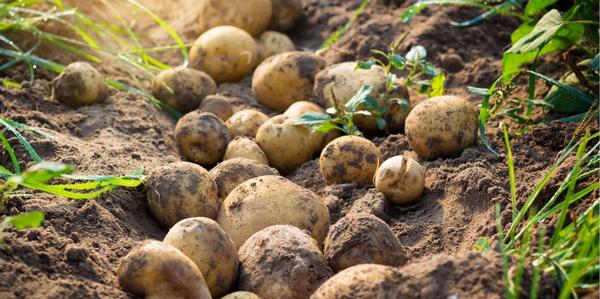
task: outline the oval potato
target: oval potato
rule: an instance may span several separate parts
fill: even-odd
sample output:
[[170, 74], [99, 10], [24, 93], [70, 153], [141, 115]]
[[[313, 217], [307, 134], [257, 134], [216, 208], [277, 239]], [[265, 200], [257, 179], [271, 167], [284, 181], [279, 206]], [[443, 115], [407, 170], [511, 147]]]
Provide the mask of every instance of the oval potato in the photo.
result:
[[196, 111], [192, 111], [181, 118], [177, 123], [175, 130], [175, 138], [182, 154], [191, 161], [203, 165], [210, 166], [216, 164], [223, 156], [230, 138], [227, 126], [215, 115], [211, 113]]
[[319, 162], [321, 171], [327, 184], [355, 183], [362, 187], [371, 184], [380, 160], [381, 154], [378, 148], [370, 140], [356, 136], [342, 136], [330, 142], [324, 149], [321, 154]]
[[267, 27], [271, 21], [273, 8], [271, 0], [228, 0], [224, 1], [206, 0], [198, 0], [199, 22], [198, 30], [202, 33], [212, 28], [225, 25], [234, 26], [243, 30], [254, 36], [263, 32]]
[[412, 203], [418, 200], [424, 189], [425, 183], [425, 175], [423, 169], [420, 164], [411, 158], [403, 156], [395, 156], [383, 162], [377, 170], [375, 178], [375, 186], [378, 192], [382, 192], [391, 203], [395, 204], [404, 205]]
[[206, 73], [193, 69], [180, 67], [165, 70], [157, 75], [152, 84], [152, 94], [158, 99], [166, 103], [177, 110], [186, 113], [198, 108], [207, 96], [216, 93], [216, 83]]
[[256, 161], [265, 165], [269, 165], [269, 162], [265, 153], [256, 142], [252, 139], [248, 137], [242, 136], [238, 136], [233, 139], [228, 145], [223, 159], [224, 161], [229, 160], [235, 158], [244, 158]]

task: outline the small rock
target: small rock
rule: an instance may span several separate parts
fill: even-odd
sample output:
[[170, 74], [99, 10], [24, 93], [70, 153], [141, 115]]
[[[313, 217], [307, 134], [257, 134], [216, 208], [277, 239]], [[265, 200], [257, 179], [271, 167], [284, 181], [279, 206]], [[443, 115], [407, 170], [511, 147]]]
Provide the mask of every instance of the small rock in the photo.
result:
[[73, 262], [80, 262], [85, 261], [88, 256], [88, 253], [86, 249], [77, 245], [71, 244], [70, 244], [66, 246], [65, 250], [65, 254], [68, 261]]
[[442, 54], [440, 57], [440, 62], [443, 68], [449, 72], [453, 72], [454, 73], [459, 71], [463, 69], [464, 65], [464, 63], [462, 59], [459, 55], [451, 53], [452, 54]]

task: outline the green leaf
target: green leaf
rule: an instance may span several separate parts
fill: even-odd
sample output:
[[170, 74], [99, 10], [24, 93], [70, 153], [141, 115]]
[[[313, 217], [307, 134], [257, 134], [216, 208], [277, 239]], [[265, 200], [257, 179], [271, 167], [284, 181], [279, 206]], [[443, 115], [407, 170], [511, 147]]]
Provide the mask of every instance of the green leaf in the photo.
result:
[[555, 8], [544, 15], [535, 26], [533, 30], [517, 41], [506, 53], [522, 53], [537, 50], [543, 46], [554, 37], [554, 36], [563, 25], [565, 25], [559, 12]]
[[368, 60], [366, 61], [358, 61], [355, 69], [361, 69], [368, 70], [372, 68], [376, 63], [376, 62], [372, 60]]
[[31, 212], [25, 213], [19, 215], [7, 217], [9, 223], [13, 225], [17, 230], [21, 230], [27, 228], [34, 228], [39, 227], [45, 218], [44, 213], [40, 211], [35, 211]]
[[35, 165], [26, 170], [21, 176], [25, 181], [35, 182], [40, 183], [46, 183], [52, 179], [59, 177], [65, 174], [71, 173], [75, 168], [72, 166], [60, 163], [55, 163], [43, 162]]
[[21, 85], [23, 84], [15, 82], [8, 79], [3, 79], [2, 81], [2, 85], [6, 87], [11, 88], [19, 89], [23, 86]]
[[345, 104], [345, 108], [350, 112], [355, 112], [358, 108], [372, 92], [374, 88], [370, 85], [363, 85], [359, 91]]
[[376, 123], [379, 130], [383, 130], [386, 126], [386, 122], [384, 118], [379, 117], [376, 119]]
[[431, 80], [431, 90], [428, 95], [431, 97], [440, 96], [444, 94], [444, 92], [445, 82], [446, 78], [444, 74], [440, 72], [438, 75]]
[[405, 11], [401, 14], [400, 19], [403, 22], [409, 22], [416, 15], [422, 12], [426, 8], [431, 5], [442, 5], [449, 4], [469, 6], [473, 6], [482, 7], [482, 4], [475, 0], [422, 0], [417, 2], [412, 5]]
[[480, 237], [476, 242], [475, 246], [474, 246], [473, 250], [477, 252], [484, 253], [490, 250], [491, 248], [491, 244], [488, 238], [484, 237]]
[[516, 30], [511, 33], [511, 44], [514, 44], [522, 38], [533, 30], [535, 26], [535, 22], [533, 21], [528, 21], [530, 22], [525, 22], [520, 25]]
[[600, 69], [600, 54], [597, 54], [593, 59], [591, 63], [590, 68], [593, 72], [594, 71], [598, 72]]
[[406, 63], [406, 59], [402, 56], [397, 54], [393, 54], [391, 57], [391, 62], [393, 67], [397, 69], [402, 69], [405, 67]]
[[550, 106], [550, 110], [565, 113], [581, 113], [587, 111], [591, 105], [590, 100], [594, 102], [594, 97], [588, 95], [581, 91], [576, 87], [579, 82], [575, 74], [571, 74], [560, 81], [554, 80], [550, 83], [554, 85], [542, 101]]
[[342, 131], [342, 129], [335, 123], [332, 120], [328, 120], [324, 122], [320, 126], [316, 128], [316, 131], [323, 133], [327, 133], [333, 130], [338, 130]]
[[532, 16], [537, 14], [541, 12], [547, 7], [555, 3], [557, 1], [555, 0], [529, 0], [526, 6], [524, 11], [526, 15]]
[[310, 126], [319, 125], [326, 121], [333, 119], [330, 115], [317, 112], [307, 112], [304, 114], [298, 119], [293, 122], [293, 125], [306, 125]]
[[591, 105], [596, 100], [594, 97], [587, 94], [581, 91], [576, 88], [566, 84], [560, 82], [544, 75], [527, 69], [527, 72], [534, 75], [563, 90], [572, 96]]
[[467, 86], [467, 90], [472, 93], [476, 95], [482, 96], [486, 96], [489, 92], [489, 89], [484, 88], [480, 88], [471, 86]]

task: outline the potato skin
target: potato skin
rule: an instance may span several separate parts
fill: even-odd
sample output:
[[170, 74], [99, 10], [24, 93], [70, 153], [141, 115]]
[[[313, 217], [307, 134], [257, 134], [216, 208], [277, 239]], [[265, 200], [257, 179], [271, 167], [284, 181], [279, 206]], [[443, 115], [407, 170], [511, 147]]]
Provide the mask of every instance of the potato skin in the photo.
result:
[[159, 223], [165, 228], [169, 228], [185, 218], [202, 216], [214, 219], [217, 215], [219, 207], [217, 192], [217, 186], [214, 180], [205, 169], [198, 165], [187, 162], [174, 162], [158, 168], [151, 172], [146, 182], [148, 203], [152, 213]]
[[307, 101], [301, 101], [293, 103], [291, 106], [290, 105], [287, 109], [283, 114], [291, 119], [296, 120], [303, 116], [305, 113], [310, 112], [325, 113], [325, 110], [320, 106], [314, 103]]
[[217, 185], [218, 195], [220, 202], [224, 201], [231, 191], [240, 184], [247, 180], [261, 176], [268, 175], [279, 175], [278, 171], [275, 169], [256, 161], [243, 158], [234, 158], [220, 163], [209, 172]]
[[361, 264], [346, 269], [336, 274], [320, 286], [310, 297], [310, 299], [343, 299], [347, 298], [360, 299], [385, 298], [402, 298], [399, 285], [406, 279], [398, 269], [388, 266], [373, 264]]
[[478, 114], [475, 108], [463, 98], [455, 96], [440, 96], [427, 99], [423, 101], [413, 108], [406, 120], [405, 132], [411, 147], [420, 157], [427, 160], [431, 160], [459, 155], [464, 149], [476, 143], [477, 131]]
[[272, 0], [273, 10], [272, 17], [270, 23], [269, 28], [280, 31], [285, 31], [291, 29], [296, 22], [302, 15], [303, 9], [301, 0]]
[[228, 100], [228, 97], [221, 95], [217, 94], [215, 95], [210, 95], [206, 97], [200, 106], [200, 110], [204, 112], [209, 112], [214, 114], [218, 117], [223, 121], [227, 121], [233, 114], [233, 110], [232, 106]]
[[179, 250], [193, 261], [201, 272], [212, 296], [217, 298], [227, 293], [235, 283], [237, 279], [238, 263], [237, 249], [233, 242], [219, 226], [216, 222], [208, 218], [202, 217], [196, 217], [182, 220], [173, 226], [166, 235], [163, 242], [172, 246]]
[[418, 200], [424, 189], [425, 183], [425, 176], [424, 171], [420, 164], [411, 158], [402, 156], [395, 156], [383, 162], [377, 170], [375, 178], [375, 186], [378, 192], [382, 192], [391, 203], [401, 205], [406, 205]]
[[294, 51], [295, 47], [293, 41], [285, 34], [274, 31], [265, 31], [260, 37], [258, 41], [258, 61], [262, 62], [267, 58], [274, 55], [282, 53]]
[[260, 34], [266, 29], [270, 22], [272, 15], [272, 5], [271, 0], [229, 0], [225, 1], [205, 0], [198, 0], [199, 16], [199, 29], [202, 33], [212, 28], [227, 25], [237, 27], [247, 32], [253, 36]]
[[315, 240], [298, 228], [290, 225], [275, 225], [266, 228], [252, 235], [242, 246], [239, 251], [240, 263], [240, 289], [252, 291], [264, 298], [283, 298], [296, 299], [305, 298], [314, 291], [333, 274], [326, 262]]
[[282, 177], [269, 175], [250, 179], [239, 185], [227, 196], [220, 209], [217, 221], [239, 248], [252, 234], [272, 225], [283, 224], [293, 225], [306, 230], [321, 244], [325, 237], [329, 224], [329, 212], [322, 199], [309, 190], [301, 187]]
[[321, 154], [319, 162], [321, 171], [327, 184], [355, 183], [362, 187], [371, 184], [380, 160], [381, 155], [379, 149], [370, 140], [356, 136], [342, 136], [330, 142], [324, 149]]
[[281, 112], [285, 111], [292, 103], [299, 101], [308, 101], [311, 95], [315, 76], [319, 71], [325, 67], [326, 63], [324, 59], [317, 55], [309, 52], [294, 51], [275, 55], [268, 58], [257, 67], [252, 79], [252, 90], [257, 100], [262, 104], [271, 109]]
[[228, 128], [231, 139], [238, 136], [243, 136], [250, 137], [254, 138], [260, 126], [270, 118], [263, 113], [259, 111], [251, 109], [247, 109], [236, 112], [225, 122]]
[[152, 93], [158, 99], [166, 103], [177, 110], [186, 113], [198, 108], [204, 99], [209, 95], [216, 93], [216, 83], [206, 73], [193, 69], [180, 67], [165, 70], [156, 77], [152, 84]]
[[100, 72], [95, 69], [92, 65], [86, 62], [75, 62], [68, 65], [59, 76], [52, 80], [52, 98], [64, 104], [74, 107], [84, 106], [96, 103], [104, 99], [108, 93], [108, 89], [105, 83], [104, 78]]
[[239, 291], [227, 295], [221, 298], [222, 299], [261, 299], [260, 297], [253, 293], [244, 291]]
[[265, 165], [269, 165], [269, 162], [265, 153], [256, 142], [252, 139], [248, 137], [242, 136], [238, 136], [233, 139], [228, 145], [223, 159], [224, 161], [229, 160], [235, 158], [244, 158], [256, 161], [260, 163]]
[[[211, 76], [216, 83], [238, 81], [251, 71], [257, 62], [257, 45], [253, 38], [246, 32], [238, 28], [230, 26], [219, 26], [211, 29], [205, 32], [195, 41], [190, 50], [190, 67], [204, 72]], [[226, 3], [229, 1], [212, 1]]]
[[190, 161], [203, 165], [210, 166], [216, 164], [223, 156], [230, 138], [227, 126], [215, 115], [211, 113], [196, 111], [192, 111], [181, 118], [178, 122], [175, 129], [175, 138], [182, 154]]

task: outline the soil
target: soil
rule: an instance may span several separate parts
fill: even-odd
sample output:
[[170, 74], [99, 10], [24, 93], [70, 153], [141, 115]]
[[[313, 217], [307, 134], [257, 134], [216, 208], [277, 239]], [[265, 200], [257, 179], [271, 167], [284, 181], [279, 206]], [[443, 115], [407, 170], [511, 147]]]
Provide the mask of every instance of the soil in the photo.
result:
[[[481, 236], [496, 239], [494, 204], [500, 202], [503, 216], [510, 216], [508, 173], [504, 157], [496, 157], [479, 144], [464, 151], [459, 157], [422, 162], [426, 172], [426, 189], [418, 204], [405, 207], [389, 206], [383, 195], [370, 188], [359, 188], [352, 184], [326, 186], [316, 158], [286, 176], [323, 197], [331, 211], [332, 223], [351, 211], [372, 213], [388, 223], [403, 245], [406, 265], [400, 269], [411, 282], [401, 286], [410, 296], [425, 298], [502, 298], [502, 273], [498, 257], [492, 254], [481, 255], [470, 251]], [[0, 298], [126, 298], [132, 296], [119, 288], [115, 275], [119, 260], [144, 239], [163, 239], [166, 232], [149, 213], [144, 187], [133, 189], [116, 189], [95, 200], [75, 201], [41, 193], [21, 192], [9, 198], [7, 215], [39, 209], [47, 215], [42, 227], [23, 231], [7, 230], [0, 248]], [[22, 123], [43, 128], [56, 137], [53, 141], [31, 133], [24, 133], [45, 160], [77, 165], [77, 174], [124, 175], [142, 167], [148, 172], [161, 165], [181, 160], [174, 139], [175, 120], [143, 98], [130, 93], [113, 91], [103, 103], [75, 109], [63, 105], [51, 99], [50, 81], [54, 75], [41, 71], [34, 84], [25, 83], [21, 89], [0, 87], [0, 112], [3, 116]], [[465, 96], [475, 103], [481, 100], [467, 92], [466, 86], [487, 87], [501, 72], [501, 54], [518, 22], [510, 17], [497, 16], [469, 29], [452, 26], [449, 21], [466, 19], [477, 14], [478, 10], [453, 7], [437, 7], [428, 9], [409, 24], [402, 24], [397, 17], [411, 2], [375, 0], [344, 36], [322, 54], [329, 63], [369, 58], [371, 49], [385, 50], [388, 44], [409, 31], [409, 37], [399, 46], [402, 52], [417, 44], [425, 46], [430, 59], [448, 75], [447, 93]], [[520, 136], [512, 136], [519, 198], [525, 198], [548, 169], [559, 152], [568, 142], [578, 124], [553, 123]], [[314, 49], [349, 18], [362, 0], [304, 0], [304, 16], [289, 34], [300, 49]], [[196, 38], [194, 4], [192, 0], [162, 1], [140, 1], [161, 16], [190, 43]], [[257, 104], [250, 89], [250, 76], [237, 83], [220, 84], [218, 91], [233, 98], [237, 110], [249, 107], [259, 108], [270, 115], [275, 113]], [[404, 134], [373, 138], [385, 158], [404, 153], [413, 155]], [[136, 26], [158, 44], [167, 42], [169, 36], [150, 22], [141, 21]], [[501, 132], [491, 126], [488, 135], [493, 146], [504, 152]], [[17, 67], [1, 75], [16, 81], [27, 78], [25, 67]], [[542, 200], [548, 197], [569, 170], [565, 167], [543, 192]], [[103, 14], [94, 9], [101, 1], [82, 1], [76, 1], [85, 11]], [[173, 65], [181, 62], [178, 53], [168, 52], [161, 56]], [[27, 160], [27, 152], [12, 138], [20, 160]], [[108, 74], [117, 74], [118, 66], [107, 64], [99, 67]], [[47, 56], [67, 63], [72, 57], [51, 52]], [[550, 283], [543, 293], [549, 298], [556, 295]], [[0, 156], [1, 165], [11, 165], [5, 151]], [[548, 88], [542, 84], [539, 92]]]

